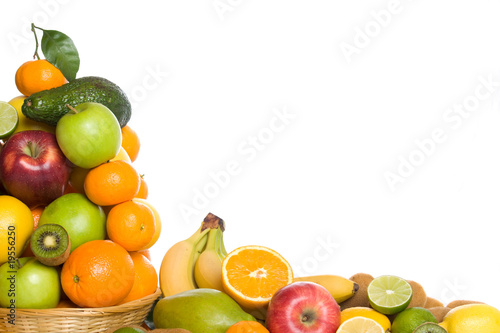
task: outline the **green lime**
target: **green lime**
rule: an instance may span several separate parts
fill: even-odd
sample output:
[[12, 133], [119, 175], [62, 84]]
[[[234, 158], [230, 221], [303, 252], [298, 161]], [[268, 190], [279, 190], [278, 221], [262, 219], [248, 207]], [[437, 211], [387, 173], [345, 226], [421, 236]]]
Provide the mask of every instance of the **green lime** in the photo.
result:
[[390, 315], [400, 312], [407, 308], [412, 298], [412, 289], [410, 284], [406, 280], [396, 276], [388, 275], [384, 275], [376, 278], [370, 283], [367, 289], [368, 298], [371, 307], [383, 314]]
[[427, 309], [419, 307], [414, 307], [412, 308], [408, 308], [397, 314], [396, 318], [394, 319], [392, 324], [391, 333], [411, 333], [419, 326], [424, 323], [437, 323], [437, 320], [433, 314]]
[[17, 111], [13, 106], [6, 102], [0, 102], [0, 139], [8, 137], [14, 132], [18, 124], [19, 118]]

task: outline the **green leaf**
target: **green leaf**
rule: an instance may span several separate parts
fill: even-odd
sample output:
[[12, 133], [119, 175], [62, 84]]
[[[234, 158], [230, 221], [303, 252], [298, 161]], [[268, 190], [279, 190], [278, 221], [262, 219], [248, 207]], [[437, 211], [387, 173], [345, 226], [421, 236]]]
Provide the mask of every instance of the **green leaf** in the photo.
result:
[[41, 29], [43, 32], [41, 43], [41, 49], [47, 61], [49, 62], [59, 69], [68, 81], [74, 80], [79, 69], [80, 64], [80, 60], [78, 52], [72, 40], [66, 35], [58, 31]]

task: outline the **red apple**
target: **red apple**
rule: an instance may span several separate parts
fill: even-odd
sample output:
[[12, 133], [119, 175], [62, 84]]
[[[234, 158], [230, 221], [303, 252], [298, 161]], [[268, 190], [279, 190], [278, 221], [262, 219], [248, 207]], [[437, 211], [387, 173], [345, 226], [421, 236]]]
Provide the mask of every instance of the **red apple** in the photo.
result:
[[29, 130], [16, 133], [9, 138], [0, 152], [0, 179], [5, 189], [8, 193], [22, 201], [27, 205], [31, 207], [39, 205], [46, 205], [63, 194], [68, 181], [71, 169], [70, 163], [62, 152], [57, 143], [55, 135], [46, 131], [36, 130]]
[[268, 307], [266, 318], [266, 326], [271, 333], [297, 333], [301, 332], [330, 333], [335, 333], [340, 325], [340, 308], [338, 304], [326, 288], [318, 284], [311, 282], [294, 282], [278, 290], [272, 297]]

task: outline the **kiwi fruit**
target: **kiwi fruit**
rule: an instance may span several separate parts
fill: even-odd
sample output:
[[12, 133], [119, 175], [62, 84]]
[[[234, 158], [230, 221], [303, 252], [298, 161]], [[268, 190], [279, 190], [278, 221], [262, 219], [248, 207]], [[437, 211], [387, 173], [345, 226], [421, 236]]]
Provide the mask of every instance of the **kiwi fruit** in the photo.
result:
[[370, 307], [369, 298], [368, 300], [367, 290], [368, 286], [374, 278], [374, 277], [366, 273], [356, 273], [348, 279], [357, 283], [359, 287], [356, 293], [350, 298], [339, 304], [342, 310], [353, 307]]
[[451, 309], [452, 309], [459, 306], [471, 304], [484, 304], [484, 303], [476, 301], [466, 300], [456, 300], [451, 302], [446, 306]]
[[37, 227], [37, 228], [32, 234], [30, 241], [30, 245], [33, 253], [40, 262], [48, 266], [57, 266], [65, 262], [69, 256], [71, 247], [71, 244], [69, 236], [65, 229], [61, 225], [55, 224], [45, 224]]
[[447, 313], [451, 310], [450, 308], [442, 306], [438, 306], [436, 307], [428, 308], [428, 309], [436, 318], [438, 322], [442, 322]]
[[407, 281], [410, 285], [412, 288], [412, 298], [409, 305], [408, 304], [408, 308], [417, 307], [424, 307], [426, 303], [427, 299], [427, 296], [425, 291], [423, 287], [418, 283], [414, 281], [408, 280]]
[[440, 301], [436, 299], [431, 297], [427, 297], [427, 299], [424, 307], [430, 309], [428, 308], [440, 307], [444, 307], [444, 304]]
[[434, 323], [428, 322], [430, 323], [424, 323], [417, 327], [413, 332], [414, 333], [447, 333], [447, 331], [442, 327], [435, 323]]

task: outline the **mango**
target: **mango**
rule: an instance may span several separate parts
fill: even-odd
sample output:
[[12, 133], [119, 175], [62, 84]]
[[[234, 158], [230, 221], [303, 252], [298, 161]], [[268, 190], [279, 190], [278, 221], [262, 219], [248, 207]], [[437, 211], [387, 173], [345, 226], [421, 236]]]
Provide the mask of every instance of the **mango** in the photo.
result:
[[225, 293], [218, 290], [206, 288], [198, 288], [162, 298], [155, 306], [153, 313], [153, 321], [156, 328], [182, 328], [188, 330], [193, 333], [225, 333], [229, 327], [237, 322], [244, 320], [256, 321], [256, 318], [242, 310], [238, 303]]

